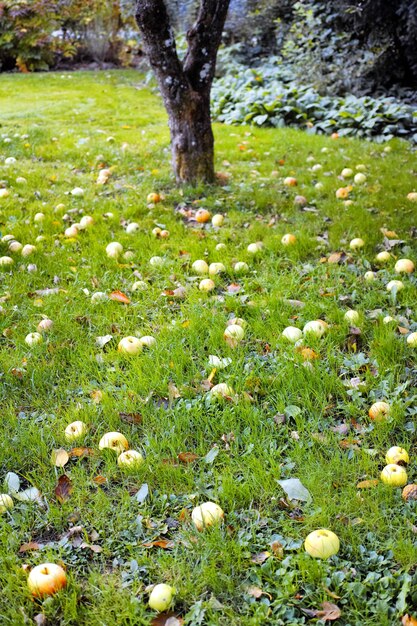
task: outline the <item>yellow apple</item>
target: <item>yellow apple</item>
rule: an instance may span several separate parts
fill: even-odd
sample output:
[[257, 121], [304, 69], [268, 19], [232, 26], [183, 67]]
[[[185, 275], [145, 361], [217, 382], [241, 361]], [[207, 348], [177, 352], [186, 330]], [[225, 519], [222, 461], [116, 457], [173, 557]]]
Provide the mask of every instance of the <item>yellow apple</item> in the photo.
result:
[[10, 257], [8, 256], [4, 256], [0, 257], [0, 266], [6, 267], [14, 264], [14, 260]]
[[133, 469], [138, 467], [144, 463], [144, 459], [141, 453], [135, 450], [126, 450], [119, 455], [117, 461], [118, 465], [122, 467], [129, 468]]
[[359, 314], [356, 310], [352, 310], [350, 309], [345, 312], [344, 319], [348, 322], [353, 324], [357, 324], [358, 323], [360, 318]]
[[341, 173], [341, 176], [344, 178], [350, 178], [352, 177], [354, 173], [352, 169], [350, 168], [344, 168]]
[[332, 531], [325, 529], [319, 529], [310, 533], [307, 537], [304, 544], [305, 550], [310, 556], [321, 559], [326, 559], [338, 553], [340, 546], [340, 542], [338, 536]]
[[123, 250], [123, 246], [118, 242], [110, 242], [106, 247], [106, 253], [109, 258], [117, 260], [120, 255], [122, 254]]
[[313, 320], [306, 323], [303, 328], [303, 335], [311, 334], [317, 337], [322, 337], [327, 329], [327, 325], [324, 321], [320, 320]]
[[417, 192], [410, 192], [407, 196], [408, 201], [417, 202]]
[[118, 432], [109, 432], [104, 434], [100, 440], [99, 445], [99, 450], [106, 449], [110, 449], [115, 451], [121, 453], [129, 448], [128, 442], [125, 436]]
[[281, 243], [286, 246], [290, 245], [294, 245], [296, 242], [296, 238], [293, 234], [289, 233], [288, 233], [284, 235], [281, 240]]
[[128, 234], [132, 234], [136, 232], [140, 229], [140, 225], [139, 224], [135, 222], [130, 222], [126, 227], [126, 233]]
[[383, 251], [379, 253], [378, 253], [375, 258], [378, 263], [383, 263], [388, 262], [391, 258], [391, 254], [387, 251]]
[[263, 248], [263, 243], [261, 242], [254, 242], [256, 243], [252, 243], [247, 246], [247, 251], [251, 254], [256, 254], [260, 252]]
[[395, 487], [401, 487], [407, 484], [407, 473], [404, 467], [400, 466], [396, 464], [389, 464], [384, 467], [381, 473], [381, 479], [384, 484]]
[[355, 238], [351, 240], [349, 246], [352, 250], [356, 250], [362, 248], [365, 244], [364, 240], [360, 238]]
[[354, 176], [354, 182], [357, 184], [363, 184], [365, 183], [367, 179], [365, 174], [360, 172]]
[[73, 441], [84, 436], [87, 431], [87, 425], [82, 421], [78, 420], [69, 424], [65, 429], [64, 434], [67, 441]]
[[132, 291], [144, 291], [148, 289], [149, 287], [148, 283], [145, 282], [145, 281], [139, 280], [141, 281], [135, 281], [131, 287]]
[[150, 348], [156, 345], [156, 339], [152, 336], [142, 336], [139, 340], [142, 346], [148, 348]]
[[396, 280], [391, 280], [386, 286], [386, 290], [390, 292], [394, 289], [396, 289], [397, 292], [403, 289], [404, 287], [404, 285], [402, 281]]
[[204, 223], [208, 222], [211, 216], [210, 212], [205, 209], [202, 208], [198, 209], [195, 215], [195, 218], [198, 223]]
[[239, 342], [243, 340], [245, 332], [242, 326], [236, 324], [232, 324], [225, 329], [223, 337], [232, 347], [236, 347]]
[[371, 406], [369, 410], [369, 417], [373, 420], [378, 422], [383, 421], [387, 418], [390, 413], [390, 405], [383, 401], [378, 401]]
[[36, 252], [36, 248], [34, 245], [30, 244], [26, 244], [26, 245], [22, 247], [21, 254], [23, 257], [27, 257], [31, 255], [35, 252]]
[[372, 271], [367, 271], [364, 275], [364, 279], [368, 282], [372, 282], [376, 280], [376, 274]]
[[397, 464], [401, 462], [408, 464], [409, 462], [409, 456], [407, 452], [404, 448], [397, 446], [393, 446], [387, 451], [386, 456], [386, 462], [389, 466], [389, 464]]
[[220, 227], [223, 225], [224, 221], [224, 216], [221, 214], [217, 214], [212, 217], [212, 225], [215, 227]]
[[125, 355], [135, 355], [139, 354], [142, 350], [143, 346], [139, 338], [133, 336], [129, 336], [120, 340], [118, 347], [118, 351]]
[[214, 386], [213, 386], [210, 392], [211, 395], [216, 398], [229, 397], [234, 395], [234, 391], [230, 386], [225, 383], [220, 383]]
[[155, 204], [160, 202], [162, 198], [161, 197], [159, 193], [152, 192], [148, 194], [147, 199], [147, 203], [150, 204]]
[[206, 278], [208, 279], [204, 279], [200, 282], [199, 287], [200, 291], [208, 292], [213, 290], [215, 288], [215, 284], [213, 280]]
[[40, 597], [54, 594], [55, 593], [66, 586], [67, 580], [65, 571], [61, 566], [51, 563], [44, 563], [33, 568], [30, 572], [28, 578], [28, 587], [33, 596]]
[[32, 347], [43, 342], [42, 335], [38, 332], [32, 332], [34, 333], [29, 333], [25, 338], [25, 342], [28, 346]]
[[150, 265], [154, 267], [159, 267], [163, 266], [165, 262], [163, 258], [159, 256], [153, 256], [149, 261]]
[[407, 344], [411, 346], [412, 347], [417, 347], [417, 332], [413, 332], [407, 336]]
[[290, 327], [286, 327], [282, 333], [282, 336], [292, 343], [295, 343], [300, 340], [303, 335], [302, 331], [298, 328], [297, 327], [289, 326]]
[[220, 506], [213, 502], [208, 501], [201, 505], [194, 508], [192, 512], [192, 520], [197, 530], [201, 531], [208, 527], [219, 524], [223, 521], [224, 513]]
[[415, 267], [414, 263], [409, 259], [400, 259], [396, 262], [395, 267], [395, 271], [398, 273], [411, 273], [414, 271]]
[[212, 276], [222, 273], [226, 271], [226, 269], [223, 263], [217, 262], [215, 263], [211, 263], [209, 267], [209, 275]]
[[167, 610], [171, 606], [174, 594], [175, 594], [175, 589], [168, 585], [162, 583], [155, 586], [151, 592], [148, 603], [150, 607], [154, 610], [159, 612], [163, 612]]
[[0, 514], [4, 513], [8, 510], [12, 508], [13, 508], [14, 504], [12, 498], [7, 494], [0, 494]]

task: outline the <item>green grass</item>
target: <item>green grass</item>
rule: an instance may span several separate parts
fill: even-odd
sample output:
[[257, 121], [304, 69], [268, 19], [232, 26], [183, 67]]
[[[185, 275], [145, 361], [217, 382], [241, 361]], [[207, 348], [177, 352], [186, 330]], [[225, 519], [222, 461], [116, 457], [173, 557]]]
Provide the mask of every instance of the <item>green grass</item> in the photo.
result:
[[[12, 234], [21, 244], [34, 243], [37, 251], [27, 259], [8, 251], [8, 243], [0, 242], [0, 254], [14, 257], [13, 268], [1, 268], [0, 398], [1, 410], [0, 483], [8, 471], [19, 474], [23, 488], [35, 485], [43, 494], [45, 506], [15, 501], [14, 508], [0, 517], [0, 613], [2, 626], [25, 626], [43, 612], [47, 624], [95, 626], [151, 624], [154, 614], [147, 606], [147, 586], [163, 581], [176, 587], [175, 610], [189, 625], [296, 625], [310, 621], [302, 609], [320, 609], [323, 601], [335, 602], [343, 612], [337, 623], [345, 625], [394, 625], [417, 604], [415, 504], [402, 501], [401, 490], [381, 485], [359, 491], [357, 482], [379, 477], [388, 447], [402, 444], [410, 452], [409, 482], [416, 480], [416, 353], [396, 327], [416, 328], [416, 275], [401, 277], [406, 288], [392, 296], [385, 285], [395, 277], [395, 258], [416, 258], [416, 206], [405, 198], [417, 185], [416, 155], [408, 143], [391, 142], [391, 153], [372, 143], [315, 137], [295, 131], [215, 126], [217, 170], [231, 174], [227, 186], [177, 190], [170, 172], [166, 117], [159, 99], [134, 72], [103, 72], [1, 77], [0, 178], [11, 193], [0, 201], [0, 235]], [[66, 589], [42, 601], [31, 600], [23, 567], [50, 561], [64, 563], [70, 580]], [[102, 434], [119, 430], [147, 458], [141, 469], [127, 474], [118, 467], [115, 455], [97, 450]], [[306, 365], [300, 352], [280, 336], [285, 327], [320, 317], [329, 322], [324, 338], [304, 341], [320, 357]], [[79, 418], [89, 425], [88, 435], [76, 444], [94, 449], [94, 456], [70, 461], [63, 469], [52, 466], [52, 450], [72, 447], [63, 436], [66, 425]], [[301, 547], [308, 532], [320, 527], [330, 528], [340, 536], [341, 552], [327, 561], [313, 560]], [[197, 534], [189, 520], [193, 505], [212, 499], [225, 510], [223, 526]], [[214, 374], [213, 383], [226, 382], [236, 391], [233, 399], [215, 403], [201, 384], [210, 374], [209, 354], [233, 359], [229, 367]], [[215, 293], [201, 294], [191, 268], [193, 260], [223, 261], [227, 272], [216, 278]], [[335, 198], [341, 169], [364, 163], [368, 182], [352, 189], [350, 207]], [[176, 208], [182, 203], [192, 209], [203, 207], [226, 215], [224, 226], [217, 230], [184, 221]], [[122, 336], [154, 335], [157, 345], [135, 357], [125, 358], [116, 349]], [[311, 503], [289, 504], [276, 480], [298, 477], [312, 495]], [[228, 319], [238, 316], [247, 322], [245, 340], [234, 350], [222, 338]], [[380, 228], [395, 230], [400, 240], [385, 268], [377, 267], [374, 260], [384, 241]], [[348, 347], [347, 308], [359, 310], [361, 333], [356, 351]], [[391, 404], [393, 413], [385, 424], [369, 423], [369, 405], [382, 398]], [[24, 340], [45, 315], [55, 323], [40, 345], [29, 348]], [[64, 229], [84, 215], [94, 217], [95, 225], [73, 238], [64, 237]], [[128, 306], [111, 300], [93, 304], [92, 293], [120, 290], [132, 300]], [[73, 494], [61, 505], [53, 492], [63, 472], [72, 480]], [[134, 258], [107, 259], [105, 247], [118, 240]], [[102, 547], [96, 553], [67, 534], [73, 526], [82, 526], [82, 541]], [[95, 184], [100, 166], [112, 167], [112, 176], [105, 186]], [[330, 265], [322, 258], [338, 250], [348, 254], [343, 264]], [[304, 194], [315, 211], [303, 211], [293, 203], [296, 194]], [[232, 266], [237, 259], [249, 263], [248, 274], [236, 277]], [[177, 461], [180, 452], [192, 452], [200, 458], [187, 466]], [[246, 250], [249, 242], [264, 242], [263, 252], [253, 258]], [[162, 293], [181, 285], [187, 289], [183, 301]], [[142, 505], [132, 497], [145, 482], [150, 494]], [[153, 190], [165, 195], [163, 202], [149, 207], [146, 198]], [[157, 224], [169, 229], [169, 239], [156, 239], [151, 232]], [[288, 231], [297, 235], [296, 245], [284, 248], [280, 238]], [[348, 250], [353, 236], [366, 240], [361, 252]], [[142, 544], [169, 538], [172, 550]], [[131, 291], [140, 276], [150, 285], [146, 292]], [[344, 382], [360, 376], [365, 387], [351, 390]], [[139, 425], [125, 422], [122, 413], [140, 413]], [[159, 269], [148, 264], [151, 256], [162, 256], [166, 263]], [[259, 565], [251, 557], [264, 550], [273, 554]], [[102, 350], [95, 338], [109, 334], [114, 338]], [[21, 553], [19, 547], [30, 541], [44, 547]], [[284, 187], [283, 178], [296, 175], [298, 187]], [[125, 224], [138, 221], [140, 231], [127, 235]], [[362, 277], [370, 268], [378, 272], [372, 284]], [[283, 544], [283, 556], [271, 550], [273, 540]], [[264, 594], [257, 600], [246, 591], [257, 586]], [[85, 190], [82, 199], [69, 195], [74, 186]], [[309, 155], [324, 168], [312, 173]], [[226, 287], [238, 282], [240, 293], [228, 294]], [[306, 306], [295, 309], [287, 299], [300, 299]], [[348, 435], [331, 430], [340, 424], [350, 428]], [[385, 315], [395, 316], [399, 323], [383, 324]], [[45, 213], [43, 223], [33, 222], [37, 212]], [[102, 486], [93, 481], [98, 475], [108, 479]], [[48, 288], [59, 289], [52, 294], [36, 294]], [[215, 445], [219, 454], [205, 458]], [[17, 163], [3, 163], [11, 155]]]

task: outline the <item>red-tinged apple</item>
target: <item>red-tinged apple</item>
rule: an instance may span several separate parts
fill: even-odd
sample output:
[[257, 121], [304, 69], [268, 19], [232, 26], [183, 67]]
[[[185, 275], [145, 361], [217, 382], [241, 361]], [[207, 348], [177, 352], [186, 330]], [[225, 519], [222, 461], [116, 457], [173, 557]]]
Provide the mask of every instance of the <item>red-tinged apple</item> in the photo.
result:
[[209, 275], [212, 276], [222, 273], [226, 271], [224, 264], [219, 262], [215, 262], [210, 264], [208, 270], [209, 268]]
[[332, 531], [325, 529], [319, 529], [310, 533], [305, 540], [304, 546], [307, 553], [314, 558], [325, 559], [337, 554], [340, 548], [340, 542], [338, 536]]
[[209, 269], [209, 267], [205, 260], [196, 260], [192, 265], [192, 270], [196, 273], [200, 275], [203, 275], [208, 273]]
[[47, 332], [51, 330], [53, 326], [53, 321], [47, 318], [45, 318], [40, 321], [37, 326], [37, 331], [40, 332]]
[[167, 230], [166, 229], [162, 229], [159, 235], [160, 238], [163, 239], [168, 239], [170, 235], [170, 232]]
[[208, 279], [204, 279], [200, 282], [199, 287], [200, 291], [207, 292], [211, 291], [215, 288], [215, 284], [213, 280], [206, 278]]
[[296, 238], [293, 234], [289, 233], [286, 233], [281, 239], [281, 243], [286, 246], [293, 245], [296, 243]]
[[138, 467], [144, 463], [144, 459], [141, 453], [135, 450], [126, 450], [119, 455], [117, 461], [118, 465], [125, 468], [134, 469]]
[[284, 329], [282, 333], [282, 336], [292, 343], [295, 343], [300, 340], [303, 335], [302, 331], [298, 328], [297, 327], [289, 326]]
[[65, 429], [64, 433], [67, 441], [73, 441], [82, 437], [87, 433], [88, 428], [86, 424], [81, 420], [77, 420], [69, 424]]
[[192, 520], [197, 530], [202, 531], [206, 528], [211, 526], [220, 524], [223, 520], [224, 516], [224, 513], [220, 506], [213, 502], [208, 501], [201, 505], [194, 508], [192, 512]]
[[296, 186], [297, 184], [297, 179], [294, 177], [286, 177], [283, 182], [285, 186]]
[[397, 291], [397, 292], [403, 289], [404, 289], [404, 284], [402, 281], [396, 280], [391, 280], [386, 286], [386, 290], [390, 292], [393, 290]]
[[390, 406], [387, 402], [383, 401], [380, 401], [373, 403], [369, 410], [369, 416], [373, 421], [380, 422], [385, 420], [389, 416], [390, 412]]
[[342, 188], [337, 189], [335, 194], [337, 199], [347, 199], [349, 194], [349, 188], [345, 187], [340, 187]]
[[43, 341], [42, 336], [39, 332], [32, 332], [34, 333], [29, 333], [25, 338], [25, 343], [30, 347], [40, 344]]
[[355, 250], [359, 249], [364, 247], [365, 243], [363, 239], [359, 238], [355, 238], [351, 240], [349, 245], [350, 249]]
[[110, 242], [106, 247], [106, 253], [109, 258], [117, 260], [120, 255], [121, 255], [123, 251], [123, 247], [119, 242], [113, 241], [115, 242]]
[[211, 216], [210, 212], [208, 210], [201, 208], [196, 211], [195, 218], [198, 223], [206, 223], [210, 220]]
[[381, 473], [381, 479], [384, 484], [395, 487], [401, 487], [407, 484], [407, 473], [404, 467], [400, 466], [396, 464], [389, 464], [384, 467]]
[[389, 464], [395, 464], [401, 463], [409, 464], [409, 456], [407, 452], [404, 448], [397, 446], [393, 446], [387, 451], [386, 456], [386, 462], [389, 466]]
[[217, 228], [222, 226], [224, 222], [224, 216], [221, 214], [215, 214], [212, 218], [212, 225]]
[[410, 273], [414, 272], [415, 266], [413, 262], [409, 259], [400, 259], [396, 262], [395, 267], [395, 271], [398, 273]]
[[139, 354], [142, 350], [143, 346], [139, 338], [132, 336], [128, 336], [121, 339], [118, 345], [118, 351], [125, 355], [135, 355]]
[[148, 194], [147, 199], [147, 203], [150, 204], [155, 204], [160, 202], [162, 198], [161, 197], [159, 193], [152, 192]]
[[162, 583], [155, 586], [152, 590], [150, 594], [148, 603], [150, 608], [158, 612], [163, 612], [170, 608], [173, 598], [175, 594], [175, 588], [163, 583]]
[[308, 202], [307, 198], [301, 195], [297, 195], [294, 199], [294, 203], [299, 206], [306, 206]]
[[92, 216], [86, 215], [80, 219], [79, 226], [80, 230], [84, 230], [94, 225], [94, 220]]
[[12, 498], [7, 494], [0, 494], [0, 514], [4, 513], [8, 510], [12, 508], [13, 508], [14, 504]]
[[407, 344], [412, 347], [414, 348], [417, 347], [417, 332], [413, 332], [407, 336]]
[[211, 396], [215, 398], [217, 398], [230, 397], [234, 395], [234, 391], [230, 386], [225, 383], [220, 383], [214, 386], [213, 386], [210, 392]]
[[54, 594], [66, 586], [67, 582], [66, 574], [63, 568], [57, 564], [49, 563], [44, 563], [33, 568], [30, 572], [28, 578], [28, 587], [33, 596], [38, 597], [46, 596]]
[[110, 449], [115, 451], [120, 454], [125, 450], [129, 450], [129, 445], [127, 440], [125, 436], [118, 432], [109, 432], [104, 434], [99, 443], [99, 450]]

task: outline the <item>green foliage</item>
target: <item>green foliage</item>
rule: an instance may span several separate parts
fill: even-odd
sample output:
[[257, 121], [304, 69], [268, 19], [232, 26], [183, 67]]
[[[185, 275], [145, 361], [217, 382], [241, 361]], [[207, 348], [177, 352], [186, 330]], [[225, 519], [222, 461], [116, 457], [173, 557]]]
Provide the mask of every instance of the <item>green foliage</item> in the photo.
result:
[[[360, 97], [349, 95], [342, 97], [322, 96], [314, 86], [301, 83], [300, 78], [278, 58], [272, 57], [260, 67], [249, 69], [237, 64], [229, 66], [227, 73], [215, 82], [212, 93], [213, 113], [218, 120], [230, 124], [242, 124], [249, 123], [261, 126], [272, 126], [276, 127], [293, 126], [305, 129], [310, 133], [318, 133], [329, 134], [336, 131], [341, 135], [357, 136], [382, 141], [388, 140], [395, 136], [417, 140], [417, 112], [410, 106], [403, 104], [392, 97], [373, 98], [368, 96]], [[296, 56], [296, 46], [290, 52]]]

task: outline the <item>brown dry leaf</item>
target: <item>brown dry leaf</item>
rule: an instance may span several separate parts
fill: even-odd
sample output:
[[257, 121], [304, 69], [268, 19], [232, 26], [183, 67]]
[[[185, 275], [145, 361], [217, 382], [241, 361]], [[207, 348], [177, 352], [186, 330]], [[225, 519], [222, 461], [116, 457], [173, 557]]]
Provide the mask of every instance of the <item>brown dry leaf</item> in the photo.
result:
[[154, 617], [151, 622], [151, 626], [182, 626], [184, 623], [184, 619], [173, 612], [168, 612], [166, 613], [161, 613]]
[[342, 253], [341, 252], [338, 252], [330, 254], [327, 260], [327, 263], [334, 264], [335, 264], [339, 263], [342, 257]]
[[66, 450], [61, 448], [62, 449], [53, 450], [52, 454], [51, 455], [51, 463], [57, 467], [63, 467], [68, 463], [69, 459], [69, 455]]
[[103, 394], [101, 390], [95, 390], [90, 393], [93, 402], [97, 404], [101, 402], [103, 397]]
[[357, 449], [359, 444], [361, 443], [360, 440], [356, 439], [352, 440], [344, 439], [339, 442], [340, 447], [343, 449]]
[[193, 462], [199, 458], [196, 454], [189, 452], [183, 452], [178, 455], [178, 459], [181, 463], [188, 464]]
[[410, 330], [411, 329], [399, 326], [398, 325], [397, 329], [399, 333], [403, 335], [408, 335], [406, 334], [410, 333]]
[[414, 617], [407, 614], [406, 614], [402, 617], [402, 621], [401, 622], [403, 626], [417, 626], [417, 618]]
[[363, 489], [372, 488], [378, 485], [379, 481], [378, 479], [370, 479], [372, 480], [367, 480], [361, 481], [355, 486], [359, 489]]
[[96, 553], [100, 553], [104, 550], [103, 549], [100, 545], [95, 544], [91, 544], [84, 542], [82, 542], [79, 547], [82, 548], [87, 548], [91, 550], [92, 552]]
[[55, 488], [54, 492], [58, 500], [61, 504], [68, 500], [73, 490], [73, 485], [69, 477], [65, 474], [59, 477], [58, 482]]
[[31, 551], [35, 551], [40, 550], [43, 546], [44, 545], [36, 542], [29, 542], [21, 545], [19, 549], [19, 553], [23, 553]]
[[317, 609], [313, 610], [309, 609], [302, 609], [303, 613], [305, 613], [308, 617], [317, 618], [324, 621], [334, 621], [340, 618], [341, 614], [341, 611], [338, 606], [330, 602], [324, 601], [321, 605], [323, 609]]
[[119, 416], [122, 421], [131, 424], [141, 424], [142, 422], [142, 415], [138, 413], [133, 412], [131, 413], [123, 412], [119, 412]]
[[114, 301], [116, 301], [125, 304], [130, 304], [130, 300], [124, 293], [119, 290], [116, 290], [109, 294], [109, 298]]
[[263, 594], [263, 590], [258, 587], [254, 586], [250, 586], [246, 591], [247, 594], [257, 599], [259, 599]]
[[173, 549], [175, 545], [174, 541], [161, 539], [162, 540], [151, 541], [153, 542], [147, 542], [142, 544], [143, 547], [158, 547], [162, 549], [168, 549], [166, 550]]
[[399, 237], [395, 231], [393, 231], [383, 228], [380, 229], [380, 230], [382, 234], [386, 237], [390, 239], [391, 238], [398, 239]]
[[170, 403], [175, 399], [181, 398], [181, 395], [178, 389], [173, 382], [170, 381], [168, 384], [169, 401]]
[[339, 596], [335, 593], [331, 591], [326, 587], [323, 587], [327, 594], [331, 596], [333, 598], [337, 600], [340, 599], [340, 596]]
[[271, 549], [274, 555], [278, 558], [283, 558], [284, 554], [284, 548], [282, 544], [278, 541], [273, 541], [271, 544]]
[[69, 453], [72, 458], [75, 458], [90, 457], [95, 455], [95, 450], [91, 448], [85, 447], [76, 447], [72, 449], [71, 449]]
[[251, 562], [259, 565], [265, 562], [271, 555], [271, 553], [267, 551], [264, 551], [259, 553], [252, 555], [251, 560]]
[[93, 478], [93, 482], [98, 485], [102, 485], [107, 483], [107, 478], [101, 475], [98, 475]]

